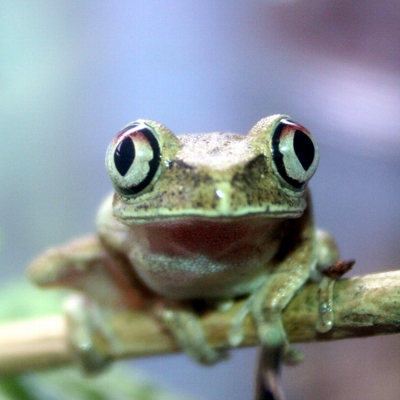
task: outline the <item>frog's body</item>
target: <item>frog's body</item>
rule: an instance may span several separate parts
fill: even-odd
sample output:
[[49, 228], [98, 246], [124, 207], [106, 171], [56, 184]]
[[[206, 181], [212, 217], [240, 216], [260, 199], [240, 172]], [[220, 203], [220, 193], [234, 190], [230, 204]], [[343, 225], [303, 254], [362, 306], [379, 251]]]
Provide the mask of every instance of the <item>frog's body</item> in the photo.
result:
[[[119, 241], [114, 238], [110, 241], [110, 225], [118, 224], [113, 215], [111, 205], [112, 199], [108, 198], [103, 205], [99, 220], [100, 236], [105, 245], [113, 246], [127, 254], [135, 268], [136, 272], [147, 286], [157, 293], [172, 299], [182, 300], [199, 299], [227, 299], [251, 293], [259, 287], [266, 277], [280, 263], [275, 258], [284, 242], [297, 243], [304, 224], [312, 224], [308, 214], [299, 219], [270, 218], [263, 216], [250, 216], [224, 220], [215, 217], [201, 218], [192, 217], [182, 220], [147, 223], [128, 226], [122, 224], [118, 227]], [[316, 266], [316, 252], [310, 262], [310, 267]], [[290, 246], [292, 251], [295, 246]]]
[[200, 299], [217, 302], [248, 294], [248, 301], [233, 323], [230, 340], [233, 345], [241, 342], [241, 324], [248, 313], [252, 314], [257, 324], [261, 343], [268, 348], [282, 348], [287, 359], [296, 359], [295, 353], [288, 344], [280, 318], [281, 313], [295, 293], [318, 267], [326, 267], [339, 257], [330, 237], [318, 240], [313, 223], [307, 186], [318, 165], [318, 151], [314, 139], [306, 129], [279, 114], [260, 120], [246, 136], [224, 133], [175, 136], [169, 129], [155, 122], [140, 120], [126, 126], [112, 141], [107, 152], [106, 166], [116, 191], [103, 204], [97, 217], [98, 238], [89, 243], [81, 241], [61, 250], [51, 251], [35, 262], [30, 271], [34, 280], [43, 285], [62, 285], [79, 289], [107, 309], [129, 307], [136, 303], [134, 293], [145, 292], [150, 304], [157, 304], [157, 314], [191, 356], [204, 363], [214, 363], [222, 354], [209, 346], [201, 334], [195, 313], [187, 309], [187, 301]]

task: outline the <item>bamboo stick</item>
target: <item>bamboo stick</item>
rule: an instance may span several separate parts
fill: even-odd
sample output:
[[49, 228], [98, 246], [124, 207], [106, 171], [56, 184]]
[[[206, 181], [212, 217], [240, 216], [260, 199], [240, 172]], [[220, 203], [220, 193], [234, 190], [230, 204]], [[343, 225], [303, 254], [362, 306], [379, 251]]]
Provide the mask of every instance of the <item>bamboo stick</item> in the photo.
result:
[[0, 325], [0, 375], [19, 373], [37, 369], [48, 368], [55, 366], [67, 364], [71, 362], [68, 346], [66, 321], [63, 315], [52, 316], [18, 321]]
[[[307, 284], [295, 297], [283, 312], [283, 321], [291, 342], [308, 342], [326, 340], [331, 340], [387, 334], [400, 332], [400, 271], [396, 271], [338, 280], [334, 288], [334, 310], [335, 320], [333, 328], [328, 332], [323, 334], [316, 331], [315, 326], [318, 314], [318, 304], [317, 299], [318, 283]], [[32, 320], [27, 320], [0, 325], [0, 375], [14, 374], [72, 363], [72, 356], [68, 344], [68, 331], [65, 319], [61, 314]], [[109, 355], [114, 359], [146, 356], [180, 351], [174, 340], [151, 315], [135, 310], [117, 313], [111, 318], [110, 323], [118, 345], [112, 348]], [[215, 346], [228, 347], [227, 336], [232, 318], [242, 305], [242, 301], [237, 301], [228, 312], [211, 311], [201, 316], [204, 329], [209, 342]], [[257, 336], [255, 327], [251, 318], [247, 318], [244, 325], [244, 339], [241, 346], [257, 345]]]

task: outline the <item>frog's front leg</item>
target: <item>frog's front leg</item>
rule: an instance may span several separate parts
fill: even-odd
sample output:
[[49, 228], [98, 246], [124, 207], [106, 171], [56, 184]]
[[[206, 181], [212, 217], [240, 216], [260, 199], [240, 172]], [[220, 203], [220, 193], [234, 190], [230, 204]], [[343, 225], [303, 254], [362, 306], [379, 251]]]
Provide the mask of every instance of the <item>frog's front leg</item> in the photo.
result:
[[300, 362], [303, 358], [300, 352], [290, 346], [282, 321], [281, 314], [294, 295], [304, 284], [308, 279], [317, 262], [314, 234], [311, 232], [302, 238], [297, 238], [297, 242], [293, 249], [280, 261], [275, 261], [270, 267], [270, 271], [259, 288], [251, 294], [240, 311], [233, 320], [229, 340], [232, 345], [238, 345], [243, 339], [243, 321], [247, 315], [251, 314], [256, 323], [261, 344], [267, 348], [278, 348], [284, 361], [292, 364]]
[[28, 276], [37, 285], [43, 287], [57, 287], [74, 289], [88, 296], [99, 304], [117, 308], [126, 307], [140, 307], [141, 297], [137, 287], [138, 283], [134, 282], [135, 278], [126, 273], [125, 260], [117, 255], [110, 256], [109, 252], [104, 247], [96, 236], [90, 236], [77, 239], [61, 247], [49, 249], [33, 261], [28, 269]]
[[[310, 269], [314, 266], [308, 263], [302, 265], [293, 260], [288, 261], [272, 274], [268, 276], [265, 282], [260, 289], [250, 296], [246, 304], [257, 325], [258, 335], [262, 345], [268, 348], [281, 348], [282, 359], [287, 363], [294, 364], [302, 361], [303, 357], [300, 352], [290, 346], [282, 321], [281, 314], [296, 292], [302, 287], [309, 277]], [[297, 264], [295, 270], [291, 269], [292, 262]]]
[[135, 287], [131, 279], [121, 272], [121, 265], [118, 265], [118, 258], [111, 257], [95, 236], [76, 240], [62, 247], [48, 250], [31, 264], [28, 271], [29, 277], [38, 285], [44, 287], [62, 287], [73, 289], [80, 293], [71, 296], [66, 303], [66, 310], [69, 332], [69, 343], [72, 353], [86, 372], [94, 372], [108, 365], [110, 350], [113, 340], [108, 321], [111, 315], [128, 308], [138, 308], [142, 306], [143, 297]]
[[171, 332], [181, 348], [193, 359], [205, 365], [211, 365], [227, 357], [226, 349], [217, 349], [209, 344], [205, 336], [203, 328], [201, 324], [199, 316], [194, 310], [190, 303], [176, 302], [164, 299], [160, 299], [155, 306], [155, 310], [156, 314], [166, 328]]

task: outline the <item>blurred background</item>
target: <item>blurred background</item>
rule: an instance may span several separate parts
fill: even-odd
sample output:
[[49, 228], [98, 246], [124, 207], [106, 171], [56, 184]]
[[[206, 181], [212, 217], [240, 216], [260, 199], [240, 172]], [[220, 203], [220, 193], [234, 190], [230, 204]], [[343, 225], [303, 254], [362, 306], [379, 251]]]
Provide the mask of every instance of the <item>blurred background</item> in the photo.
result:
[[[259, 119], [274, 113], [285, 113], [308, 128], [318, 139], [321, 156], [319, 170], [311, 182], [317, 223], [335, 235], [344, 259], [357, 258], [353, 275], [400, 268], [400, 3], [395, 0], [372, 1], [318, 0], [279, 1], [237, 0], [218, 2], [207, 0], [161, 2], [153, 0], [117, 1], [53, 1], [3, 0], [0, 5], [0, 151], [0, 266], [2, 284], [13, 278], [22, 279], [28, 262], [46, 248], [92, 231], [97, 205], [112, 188], [104, 167], [104, 153], [113, 135], [128, 122], [140, 118], [154, 119], [166, 125], [176, 133], [227, 130], [245, 134]], [[305, 353], [306, 361], [298, 367], [283, 369], [283, 384], [288, 399], [398, 399], [400, 390], [400, 336], [394, 336], [297, 346]], [[256, 357], [256, 349], [233, 350], [231, 359], [213, 367], [198, 367], [183, 354], [130, 361], [132, 367], [139, 369], [160, 385], [202, 400], [221, 399], [242, 400], [251, 398]]]

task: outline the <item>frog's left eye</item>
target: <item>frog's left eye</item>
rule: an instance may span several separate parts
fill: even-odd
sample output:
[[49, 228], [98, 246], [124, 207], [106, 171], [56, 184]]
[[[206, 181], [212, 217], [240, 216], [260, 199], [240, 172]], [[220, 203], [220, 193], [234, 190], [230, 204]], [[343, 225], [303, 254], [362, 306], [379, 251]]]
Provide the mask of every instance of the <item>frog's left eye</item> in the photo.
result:
[[282, 119], [276, 127], [273, 135], [272, 142], [273, 161], [281, 178], [294, 189], [303, 190], [307, 183], [315, 173], [318, 163], [319, 157], [317, 144], [311, 133], [302, 126], [288, 119]]
[[153, 127], [140, 120], [129, 125], [120, 131], [111, 143], [108, 148], [106, 156], [106, 164], [107, 170], [116, 190], [121, 194], [127, 196], [137, 194], [143, 190], [151, 183], [159, 168], [161, 156], [159, 141]]

